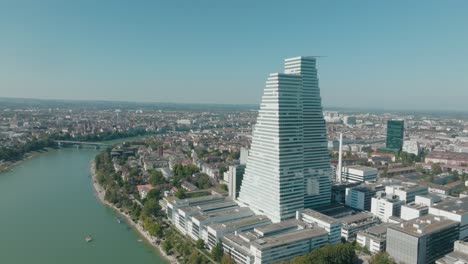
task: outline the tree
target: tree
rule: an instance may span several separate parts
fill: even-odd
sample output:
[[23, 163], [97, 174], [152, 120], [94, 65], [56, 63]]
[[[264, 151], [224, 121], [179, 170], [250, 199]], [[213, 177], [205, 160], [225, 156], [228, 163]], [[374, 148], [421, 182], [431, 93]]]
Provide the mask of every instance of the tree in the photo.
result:
[[315, 250], [305, 255], [294, 258], [290, 263], [293, 264], [306, 264], [310, 263], [319, 264], [331, 264], [329, 263], [338, 264], [352, 264], [356, 259], [356, 255], [354, 247], [351, 243], [340, 243], [333, 245], [329, 244], [321, 248]]
[[188, 258], [188, 264], [202, 264], [203, 262], [203, 258], [199, 252], [195, 250], [193, 250]]
[[196, 247], [199, 249], [203, 249], [205, 246], [204, 240], [200, 239], [198, 239], [196, 243]]
[[154, 222], [150, 224], [147, 230], [148, 231], [150, 235], [160, 237], [162, 236], [162, 229], [160, 224]]
[[151, 199], [160, 200], [161, 198], [161, 191], [158, 189], [151, 189], [147, 194], [146, 198], [147, 200]]
[[387, 177], [388, 175], [388, 167], [389, 166], [385, 167], [383, 172], [382, 175], [383, 177]]
[[159, 184], [164, 184], [166, 181], [163, 175], [160, 171], [156, 170], [149, 170], [150, 175], [151, 175], [149, 179], [149, 183], [154, 186], [161, 185]]
[[442, 173], [442, 170], [440, 164], [436, 163], [435, 163], [431, 165], [431, 171], [432, 175], [438, 175]]
[[180, 199], [184, 199], [186, 195], [184, 190], [183, 188], [179, 188], [175, 194], [176, 197]]
[[395, 262], [393, 258], [391, 258], [387, 252], [380, 252], [375, 255], [369, 260], [369, 264], [397, 264], [397, 262]]
[[425, 171], [422, 165], [417, 165], [415, 168], [416, 171], [422, 173], [426, 172]]
[[156, 216], [159, 210], [160, 210], [160, 206], [159, 205], [155, 199], [148, 199], [144, 204], [143, 208], [143, 212], [148, 215], [152, 215]]
[[164, 251], [165, 252], [168, 254], [170, 254], [170, 250], [171, 251], [173, 247], [171, 241], [169, 239], [165, 239], [167, 240], [164, 240], [162, 244], [162, 248]]
[[220, 184], [220, 188], [223, 190], [228, 191], [228, 186], [225, 184]]
[[235, 262], [231, 257], [230, 255], [226, 254], [225, 253], [221, 259], [220, 263], [223, 264], [235, 264]]
[[216, 245], [213, 248], [211, 252], [212, 257], [217, 261], [220, 261], [224, 254], [223, 247], [222, 248], [222, 244], [219, 240]]

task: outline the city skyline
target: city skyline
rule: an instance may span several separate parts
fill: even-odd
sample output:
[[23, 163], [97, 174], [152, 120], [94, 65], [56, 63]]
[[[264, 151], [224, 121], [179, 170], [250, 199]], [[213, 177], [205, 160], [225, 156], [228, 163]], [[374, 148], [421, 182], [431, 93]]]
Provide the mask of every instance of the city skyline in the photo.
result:
[[[224, 4], [212, 2], [176, 4], [144, 3], [140, 5], [104, 4], [82, 1], [71, 4], [49, 1], [40, 3], [1, 3], [0, 20], [3, 41], [0, 45], [0, 97], [7, 97], [76, 100], [102, 100], [117, 101], [234, 104], [259, 104], [264, 76], [281, 69], [278, 58], [291, 57], [301, 54], [324, 55], [328, 57], [320, 58], [321, 70], [320, 77], [324, 107], [334, 107], [396, 109], [415, 109], [466, 110], [463, 100], [468, 94], [465, 63], [467, 38], [463, 2], [440, 3], [436, 1], [377, 3], [371, 2], [361, 5], [353, 3], [334, 4], [321, 1], [288, 5], [243, 2]], [[287, 38], [279, 38], [276, 32], [287, 32]], [[293, 27], [299, 23], [308, 27]]]

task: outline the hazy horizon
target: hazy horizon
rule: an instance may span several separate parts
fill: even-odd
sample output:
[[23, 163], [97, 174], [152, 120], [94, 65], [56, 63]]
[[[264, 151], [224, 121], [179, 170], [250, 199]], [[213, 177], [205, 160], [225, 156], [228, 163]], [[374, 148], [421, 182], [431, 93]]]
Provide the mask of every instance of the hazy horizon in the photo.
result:
[[467, 111], [466, 100], [468, 96], [468, 49], [468, 18], [465, 14], [468, 2], [462, 1], [401, 1], [383, 2], [367, 1], [334, 3], [326, 1], [277, 3], [241, 1], [222, 3], [217, 1], [185, 2], [168, 2], [144, 1], [137, 3], [97, 2], [88, 0], [69, 2], [47, 0], [43, 1], [9, 1], [0, 3], [0, 97], [69, 100], [121, 101], [155, 103], [245, 104], [256, 105], [260, 103], [262, 92], [269, 73], [282, 72], [284, 58], [297, 56], [326, 55], [318, 60], [318, 71], [323, 105], [327, 108], [368, 108], [398, 110], [442, 110]]

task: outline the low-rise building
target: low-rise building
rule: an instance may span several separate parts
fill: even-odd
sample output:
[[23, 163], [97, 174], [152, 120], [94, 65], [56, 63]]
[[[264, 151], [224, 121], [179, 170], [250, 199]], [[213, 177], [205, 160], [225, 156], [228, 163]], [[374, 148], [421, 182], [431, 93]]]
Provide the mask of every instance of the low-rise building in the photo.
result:
[[415, 196], [418, 195], [423, 195], [428, 193], [428, 188], [427, 186], [423, 186], [412, 182], [402, 182], [401, 184], [397, 185], [390, 185], [385, 187], [385, 192], [389, 195], [394, 195], [398, 196], [400, 200], [407, 202], [405, 203], [410, 203], [415, 201]]
[[364, 184], [354, 187], [346, 188], [345, 203], [348, 206], [355, 209], [362, 210], [371, 211], [371, 202], [372, 198], [376, 195], [377, 191], [381, 191], [384, 189], [384, 185], [371, 184]]
[[364, 230], [368, 228], [379, 224], [380, 220], [372, 214], [368, 213], [359, 213], [357, 214], [337, 219], [342, 222], [341, 233], [341, 237], [349, 241], [355, 241], [357, 234], [360, 230]]
[[420, 154], [420, 147], [418, 142], [414, 140], [405, 140], [403, 143], [402, 151], [406, 152], [410, 154], [413, 154], [417, 156]]
[[145, 199], [147, 195], [150, 190], [154, 189], [154, 188], [151, 184], [147, 184], [145, 185], [137, 185], [136, 187], [141, 198], [141, 199]]
[[[203, 214], [210, 214], [223, 213], [224, 211], [237, 210], [239, 208], [237, 204], [232, 201], [228, 200], [223, 200], [223, 201], [194, 206], [190, 206], [179, 208], [176, 213], [175, 218], [175, 225], [177, 229], [184, 234], [188, 234], [192, 236], [196, 239], [201, 238], [202, 234], [199, 224], [194, 227], [192, 218], [196, 215]], [[235, 215], [235, 211], [231, 212]]]
[[299, 220], [293, 219], [257, 228], [252, 231], [231, 233], [224, 236], [222, 240], [224, 251], [228, 254], [238, 263], [250, 264], [255, 263], [267, 264], [290, 260], [296, 256], [302, 255], [312, 250], [323, 246], [328, 243], [328, 233], [322, 228], [307, 224]]
[[428, 214], [429, 208], [430, 207], [424, 204], [418, 204], [414, 202], [412, 203], [407, 204], [401, 206], [401, 211], [400, 218], [404, 220], [409, 220], [417, 218]]
[[249, 208], [245, 207], [237, 207], [211, 212], [202, 211], [198, 213], [193, 215], [188, 223], [187, 228], [187, 232], [194, 240], [203, 239], [204, 241], [208, 241], [208, 236], [207, 225], [214, 223], [219, 223], [221, 222], [230, 221], [254, 215], [253, 211]]
[[460, 230], [459, 239], [462, 240], [468, 237], [468, 196], [463, 198], [453, 199], [448, 199], [441, 202], [437, 204], [432, 205], [429, 209], [429, 214], [437, 216], [442, 216], [454, 221], [460, 223]]
[[371, 213], [373, 214], [385, 222], [388, 222], [389, 217], [393, 216], [400, 217], [401, 207], [405, 202], [401, 200], [397, 196], [393, 195], [388, 196], [383, 194], [379, 197], [373, 197], [371, 203]]
[[433, 151], [428, 154], [425, 158], [425, 162], [428, 163], [438, 163], [448, 165], [462, 166], [463, 165], [468, 164], [468, 153], [451, 152], [447, 152]]
[[436, 261], [436, 264], [464, 264], [468, 263], [468, 243], [463, 241], [458, 240], [454, 242], [454, 250]]
[[357, 234], [356, 242], [360, 244], [361, 246], [366, 248], [372, 253], [376, 253], [381, 251], [385, 251], [386, 243], [386, 239], [387, 227], [394, 224], [382, 224], [380, 225], [374, 226], [364, 230], [359, 231]]
[[430, 215], [427, 215], [393, 226], [388, 227], [387, 234], [387, 243], [386, 250], [398, 263], [411, 264], [426, 264], [433, 263], [439, 258], [453, 250], [453, 242], [458, 239], [459, 229], [459, 223], [446, 218]]
[[416, 195], [415, 198], [415, 203], [419, 204], [423, 204], [427, 206], [431, 206], [435, 203], [437, 203], [441, 201], [442, 199], [443, 198], [439, 195], [432, 193], [427, 193], [429, 194], [421, 195]]
[[328, 240], [330, 244], [335, 244], [340, 242], [341, 234], [341, 226], [342, 226], [341, 222], [336, 219], [316, 211], [309, 209], [304, 209], [301, 215], [301, 220], [309, 224], [317, 225], [317, 226], [322, 228], [327, 231], [329, 236]]
[[[343, 204], [345, 204], [346, 200], [345, 201], [346, 193], [346, 189], [360, 185], [362, 183], [356, 182], [334, 182], [332, 185], [331, 191], [332, 195], [332, 202]], [[337, 175], [335, 174], [337, 173], [333, 174], [331, 175]], [[332, 168], [334, 168], [333, 165]]]
[[354, 166], [347, 166], [343, 167], [342, 172], [342, 180], [349, 182], [369, 182], [376, 181], [378, 172], [379, 171], [375, 168], [357, 165], [352, 165]]
[[234, 200], [236, 200], [239, 195], [240, 188], [245, 170], [245, 165], [237, 165], [233, 166], [229, 166], [229, 170], [226, 172], [228, 177], [228, 183], [229, 197], [230, 197]]
[[265, 216], [261, 215], [256, 215], [223, 222], [218, 223], [214, 223], [207, 225], [208, 240], [205, 242], [210, 249], [214, 247], [219, 240], [226, 234], [236, 232], [242, 232], [254, 229], [254, 228], [264, 226], [272, 223], [270, 219]]

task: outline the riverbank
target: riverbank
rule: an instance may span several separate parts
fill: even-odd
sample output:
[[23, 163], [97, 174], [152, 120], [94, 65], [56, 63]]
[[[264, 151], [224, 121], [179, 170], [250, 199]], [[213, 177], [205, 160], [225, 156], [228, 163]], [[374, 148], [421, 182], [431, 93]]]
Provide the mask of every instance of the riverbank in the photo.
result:
[[124, 218], [129, 225], [138, 231], [139, 234], [147, 240], [149, 244], [156, 248], [162, 257], [163, 257], [172, 264], [176, 264], [178, 263], [177, 259], [173, 256], [167, 255], [162, 249], [161, 244], [157, 244], [155, 241], [155, 237], [151, 236], [147, 231], [145, 231], [141, 223], [136, 223], [132, 220], [131, 216], [127, 213], [122, 212], [114, 205], [108, 202], [104, 199], [105, 191], [103, 187], [97, 182], [96, 175], [96, 171], [94, 159], [91, 163], [90, 168], [92, 183], [96, 196], [101, 203], [112, 209]]
[[4, 162], [0, 164], [0, 173], [11, 171], [14, 167], [19, 165], [25, 161], [34, 157], [42, 153], [46, 152], [50, 150], [49, 148], [46, 148], [40, 151], [34, 151], [26, 153], [22, 159], [12, 162]]

